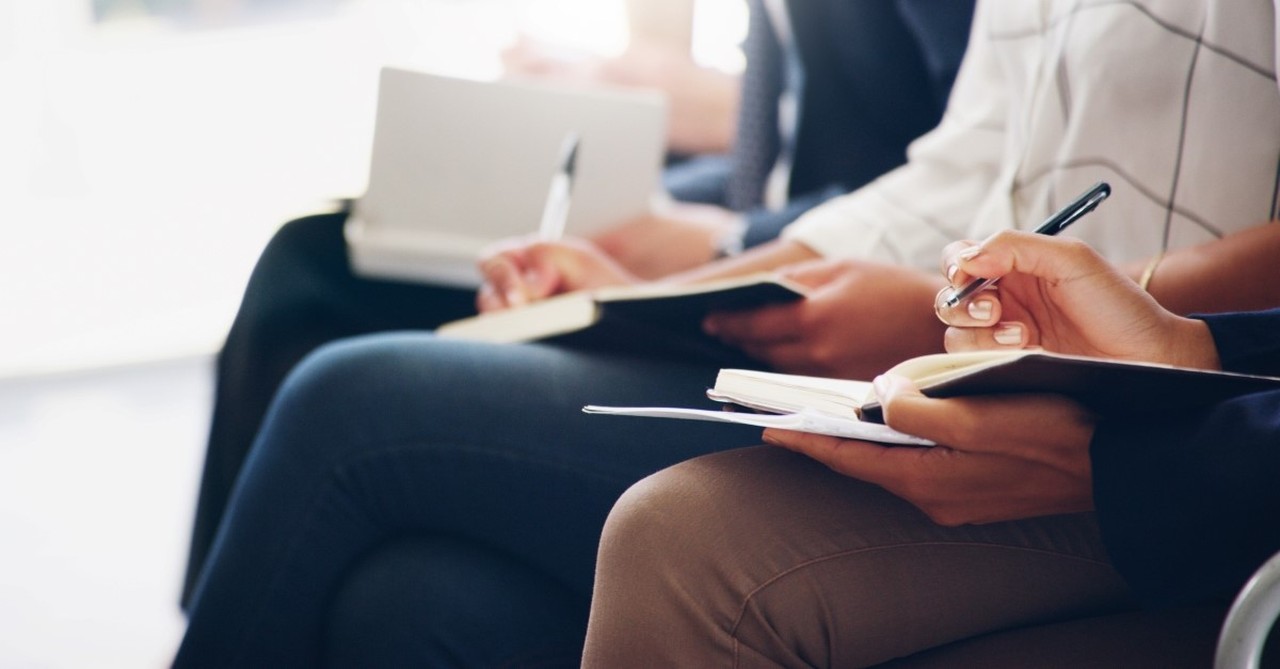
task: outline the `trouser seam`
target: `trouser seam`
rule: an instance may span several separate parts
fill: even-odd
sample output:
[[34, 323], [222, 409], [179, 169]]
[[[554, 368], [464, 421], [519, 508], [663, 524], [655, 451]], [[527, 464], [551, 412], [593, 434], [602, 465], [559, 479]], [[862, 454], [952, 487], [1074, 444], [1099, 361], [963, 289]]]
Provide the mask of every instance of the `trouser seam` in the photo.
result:
[[821, 563], [854, 555], [908, 548], [935, 546], [960, 547], [979, 547], [1047, 555], [1063, 559], [1101, 566], [1110, 566], [1109, 562], [1093, 558], [1065, 554], [1061, 552], [1040, 548], [1014, 546], [990, 542], [960, 541], [927, 541], [923, 542], [906, 542], [888, 545], [859, 548], [813, 558], [792, 566], [765, 580], [743, 596], [742, 602], [729, 632], [733, 642], [733, 667], [740, 667], [742, 643], [738, 636], [738, 631], [750, 604], [757, 595], [780, 580], [801, 570]]

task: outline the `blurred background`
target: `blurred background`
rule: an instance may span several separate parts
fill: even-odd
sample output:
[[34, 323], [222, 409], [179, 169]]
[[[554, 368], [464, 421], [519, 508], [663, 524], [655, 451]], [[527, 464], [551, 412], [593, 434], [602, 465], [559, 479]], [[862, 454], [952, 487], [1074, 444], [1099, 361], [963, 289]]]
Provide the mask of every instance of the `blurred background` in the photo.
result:
[[[626, 49], [630, 32], [622, 0], [0, 0], [0, 314], [0, 667], [166, 667], [184, 626], [177, 601], [210, 403], [212, 362], [258, 253], [280, 223], [363, 193], [371, 144], [378, 69], [393, 65], [485, 80], [503, 75], [503, 53], [518, 43], [537, 43], [566, 60], [615, 56]], [[740, 71], [746, 20], [743, 0], [696, 0], [690, 51], [698, 65], [730, 73]]]

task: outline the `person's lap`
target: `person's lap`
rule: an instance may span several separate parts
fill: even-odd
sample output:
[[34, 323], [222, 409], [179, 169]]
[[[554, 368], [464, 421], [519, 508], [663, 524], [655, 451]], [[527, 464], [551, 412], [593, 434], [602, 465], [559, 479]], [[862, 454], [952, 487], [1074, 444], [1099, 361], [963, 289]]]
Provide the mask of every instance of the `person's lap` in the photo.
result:
[[365, 279], [351, 273], [343, 234], [346, 212], [308, 216], [287, 223], [277, 232], [263, 252], [248, 283], [239, 311], [217, 360], [215, 397], [182, 600], [187, 603], [212, 542], [233, 486], [270, 403], [284, 378], [306, 355], [325, 343], [352, 336], [395, 329], [432, 329], [442, 323], [474, 313], [474, 293], [446, 287]]
[[620, 499], [603, 533], [585, 666], [617, 666], [623, 657], [655, 666], [678, 661], [700, 666], [869, 666], [991, 632], [1133, 609], [1130, 592], [1108, 561], [1092, 514], [1048, 517], [1010, 523], [939, 527], [911, 505], [877, 487], [844, 477], [807, 458], [780, 449], [757, 447], [701, 457], [666, 470], [637, 484]]
[[632, 482], [663, 467], [703, 453], [753, 442], [759, 435], [751, 428], [582, 415], [584, 403], [694, 405], [716, 372], [714, 366], [585, 353], [546, 345], [486, 345], [438, 339], [429, 334], [397, 333], [355, 338], [326, 346], [303, 362], [283, 385], [246, 466], [191, 608], [191, 628], [180, 661], [238, 653], [273, 662], [306, 664], [318, 650], [326, 600], [339, 587], [345, 571], [373, 546], [402, 535], [450, 536], [509, 555], [582, 598], [583, 608], [590, 590], [598, 532], [614, 500]]

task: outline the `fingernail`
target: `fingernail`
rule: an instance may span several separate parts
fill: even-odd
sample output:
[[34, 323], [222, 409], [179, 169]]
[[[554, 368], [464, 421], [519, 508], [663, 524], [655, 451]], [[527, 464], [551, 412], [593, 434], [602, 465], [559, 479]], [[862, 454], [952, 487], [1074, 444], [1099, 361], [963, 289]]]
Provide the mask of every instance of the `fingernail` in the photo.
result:
[[779, 443], [775, 436], [768, 430], [767, 430], [762, 433], [762, 439], [765, 443], [773, 445], [778, 445]]
[[946, 276], [949, 281], [952, 281], [959, 270], [959, 266], [956, 264], [951, 264], [948, 268], [946, 272]]
[[959, 253], [956, 257], [958, 261], [965, 261], [973, 259], [982, 252], [982, 247], [979, 245], [970, 247]]
[[1023, 325], [1015, 323], [1000, 324], [993, 333], [993, 338], [998, 344], [1006, 346], [1016, 346], [1021, 345], [1023, 336]]
[[891, 389], [891, 381], [886, 375], [879, 375], [874, 378], [872, 382], [873, 388], [877, 397], [882, 399], [888, 395]]
[[524, 295], [519, 289], [510, 289], [505, 294], [508, 306], [522, 306], [525, 302]]
[[993, 311], [993, 304], [991, 300], [987, 299], [971, 301], [967, 307], [968, 313], [974, 320], [985, 321], [991, 318]]

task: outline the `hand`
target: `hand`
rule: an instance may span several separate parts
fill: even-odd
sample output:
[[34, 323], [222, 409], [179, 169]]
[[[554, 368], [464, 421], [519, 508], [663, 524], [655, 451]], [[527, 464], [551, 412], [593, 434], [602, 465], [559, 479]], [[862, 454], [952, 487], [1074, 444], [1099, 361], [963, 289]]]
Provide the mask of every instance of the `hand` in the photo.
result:
[[558, 294], [579, 290], [639, 282], [635, 277], [587, 241], [570, 238], [555, 242], [540, 241], [535, 238], [517, 238], [500, 242], [482, 253], [480, 264], [483, 282], [477, 296], [477, 308], [482, 312], [519, 306]]
[[1203, 322], [1176, 316], [1159, 306], [1155, 300], [1081, 241], [1016, 231], [1003, 231], [980, 245], [961, 241], [948, 246], [943, 253], [943, 270], [955, 287], [965, 284], [973, 277], [1001, 278], [997, 286], [952, 309], [938, 309], [938, 316], [951, 326], [946, 333], [946, 348], [950, 351], [1013, 348], [1036, 346], [1063, 353], [1167, 363], [1193, 367], [1216, 368], [1220, 366], [1211, 335]]
[[635, 42], [620, 56], [602, 62], [599, 73], [602, 80], [620, 85], [659, 89], [666, 94], [668, 109], [667, 143], [671, 150], [679, 153], [696, 154], [725, 152], [731, 149], [736, 129], [740, 90], [739, 77], [719, 70], [698, 65], [686, 51], [676, 51], [663, 43]]
[[659, 90], [666, 94], [668, 106], [667, 146], [672, 151], [688, 154], [725, 152], [731, 147], [736, 128], [739, 87], [737, 76], [700, 66], [687, 54], [662, 44], [644, 42], [636, 43], [619, 56], [607, 59], [588, 52], [547, 45], [523, 36], [500, 55], [507, 75], [539, 78], [577, 86], [617, 86]]
[[652, 214], [631, 220], [598, 233], [590, 238], [598, 248], [617, 261], [630, 272], [643, 279], [655, 279], [702, 265], [714, 259], [718, 242], [744, 224], [739, 216], [728, 210], [713, 206], [673, 202], [659, 208]]
[[972, 523], [986, 523], [1093, 509], [1089, 447], [1096, 420], [1081, 406], [1057, 396], [1039, 395], [973, 397], [941, 400], [926, 398], [906, 378], [886, 375], [877, 378], [874, 385], [884, 407], [886, 422], [894, 429], [933, 440], [940, 445], [930, 448], [895, 447], [813, 434], [769, 429], [764, 432], [764, 441], [813, 457], [841, 474], [876, 484], [914, 504], [937, 523], [950, 526]]
[[806, 300], [741, 312], [712, 314], [703, 324], [707, 332], [778, 370], [791, 373], [849, 378], [869, 378], [908, 357], [940, 351], [943, 327], [931, 312], [931, 300], [944, 282], [922, 272], [897, 266], [855, 261], [818, 260], [791, 266], [780, 274], [812, 288]]
[[521, 34], [514, 43], [502, 50], [500, 58], [505, 76], [541, 78], [569, 84], [592, 85], [601, 83], [600, 70], [603, 59], [588, 51], [557, 46], [534, 39]]

